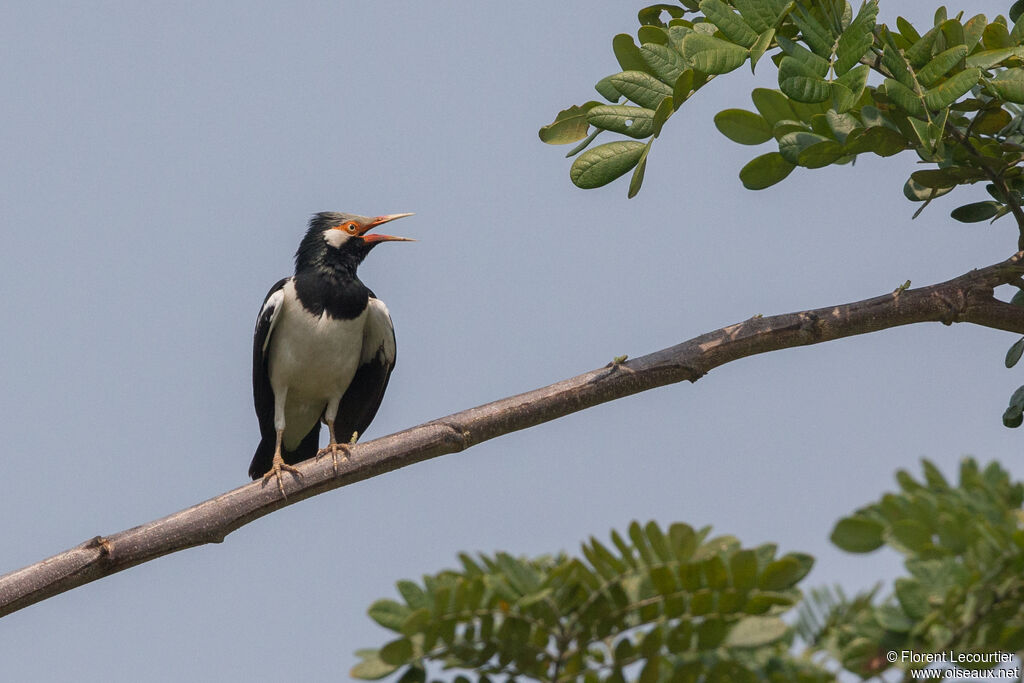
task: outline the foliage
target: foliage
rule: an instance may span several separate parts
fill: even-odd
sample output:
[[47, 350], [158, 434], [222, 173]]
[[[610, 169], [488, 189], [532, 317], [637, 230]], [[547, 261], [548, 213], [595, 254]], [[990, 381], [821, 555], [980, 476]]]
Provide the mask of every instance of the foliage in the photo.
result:
[[569, 177], [580, 188], [600, 187], [633, 169], [629, 197], [639, 192], [648, 154], [668, 119], [711, 80], [749, 63], [752, 71], [767, 54], [777, 70], [778, 89], [756, 88], [751, 95], [756, 111], [728, 109], [715, 116], [716, 127], [731, 140], [746, 145], [774, 144], [777, 149], [755, 157], [740, 170], [740, 180], [749, 189], [764, 189], [784, 179], [798, 166], [810, 169], [851, 162], [858, 154], [871, 153], [885, 157], [910, 149], [932, 167], [913, 172], [903, 188], [907, 199], [925, 204], [961, 185], [983, 181], [992, 199], [963, 205], [952, 212], [953, 218], [966, 222], [993, 220], [1012, 212], [1024, 230], [1021, 200], [1024, 184], [1020, 164], [1024, 154], [1024, 33], [1018, 4], [1005, 16], [948, 17], [944, 7], [935, 12], [934, 25], [921, 32], [901, 17], [895, 30], [876, 22], [877, 0], [862, 4], [856, 12], [846, 0], [680, 0], [680, 4], [656, 4], [639, 11], [638, 45], [627, 33], [616, 36], [612, 46], [622, 71], [600, 80], [595, 88], [609, 103], [592, 101], [566, 109], [539, 132], [542, 140], [556, 145], [583, 140], [568, 156], [579, 154], [601, 133], [612, 132], [632, 139], [601, 144], [584, 152], [573, 162]]
[[[850, 552], [867, 553], [885, 544], [903, 555], [908, 576], [895, 579], [893, 596], [873, 605], [873, 592], [849, 601], [832, 594], [812, 597], [818, 608], [804, 606], [799, 628], [801, 636], [815, 648], [831, 654], [844, 668], [869, 677], [891, 666], [884, 657], [888, 651], [978, 654], [1024, 650], [1024, 519], [1021, 508], [1024, 497], [1024, 483], [1011, 482], [1007, 472], [994, 462], [981, 469], [972, 458], [961, 462], [958, 486], [952, 486], [932, 463], [923, 461], [923, 482], [900, 469], [896, 476], [901, 492], [884, 494], [879, 501], [836, 523], [831, 539], [836, 545]], [[989, 669], [999, 662], [984, 659], [979, 662], [962, 662], [961, 668]], [[925, 664], [904, 663], [907, 668], [921, 667]], [[832, 607], [823, 611], [820, 605], [831, 602]]]
[[[983, 182], [990, 198], [953, 208], [951, 217], [962, 222], [993, 221], [1012, 213], [1018, 226], [1017, 250], [1024, 250], [1024, 2], [1013, 3], [1007, 18], [999, 14], [990, 23], [985, 15], [949, 17], [944, 6], [935, 11], [933, 25], [922, 32], [900, 16], [894, 30], [877, 22], [878, 0], [862, 3], [856, 12], [847, 0], [680, 0], [678, 5], [661, 3], [639, 10], [638, 44], [626, 33], [613, 39], [613, 51], [623, 71], [600, 80], [595, 88], [610, 104], [592, 101], [563, 110], [539, 134], [544, 143], [563, 144], [583, 140], [567, 156], [579, 155], [570, 168], [570, 179], [581, 188], [599, 188], [633, 169], [628, 196], [635, 197], [643, 181], [647, 158], [666, 121], [693, 95], [715, 78], [749, 63], [752, 72], [766, 54], [777, 70], [778, 89], [755, 88], [751, 95], [755, 110], [727, 109], [715, 115], [715, 125], [727, 138], [744, 145], [774, 144], [777, 149], [755, 157], [740, 170], [739, 177], [746, 189], [761, 190], [782, 181], [798, 166], [810, 169], [849, 163], [864, 152], [886, 157], [911, 149], [927, 167], [911, 173], [903, 188], [906, 199], [921, 203], [915, 217], [934, 199], [959, 186]], [[1013, 393], [1002, 419], [1005, 427], [1024, 425], [1024, 385]], [[1024, 337], [1009, 349], [1005, 363], [1011, 368], [1024, 352]], [[604, 131], [633, 139], [608, 142], [584, 151]], [[1024, 304], [1019, 293], [1013, 303]]]
[[623, 681], [636, 674], [640, 681], [683, 680], [745, 681], [749, 680], [812, 681], [831, 680], [831, 676], [810, 663], [794, 661], [788, 654], [790, 628], [779, 618], [801, 598], [796, 585], [812, 567], [812, 557], [794, 552], [777, 558], [774, 544], [744, 549], [733, 536], [709, 537], [709, 527], [697, 531], [685, 524], [673, 524], [666, 532], [652, 522], [643, 527], [634, 521], [625, 537], [613, 531], [610, 546], [591, 538], [578, 558], [563, 555], [526, 560], [503, 553], [475, 558], [460, 554], [462, 569], [423, 577], [422, 585], [406, 581], [397, 583], [403, 601], [379, 600], [369, 609], [370, 617], [399, 636], [378, 650], [360, 650], [363, 661], [352, 670], [353, 677], [378, 678], [405, 667], [400, 680], [426, 680], [427, 661], [442, 663], [445, 668], [477, 672], [481, 681], [498, 674], [540, 680]]
[[[879, 587], [849, 599], [840, 588], [814, 588], [805, 599], [798, 587], [814, 561], [808, 555], [792, 553], [777, 557], [774, 544], [745, 549], [731, 535], [708, 539], [709, 527], [697, 531], [685, 524], [673, 524], [666, 532], [654, 523], [630, 525], [626, 537], [612, 531], [610, 546], [590, 538], [579, 557], [516, 558], [507, 554], [459, 556], [463, 568], [396, 584], [402, 600], [379, 600], [370, 607], [369, 616], [398, 636], [379, 649], [359, 650], [362, 660], [352, 671], [353, 677], [376, 680], [401, 671], [399, 681], [426, 681], [429, 669], [457, 671], [456, 682], [504, 677], [546, 681], [834, 681], [839, 668], [863, 677], [876, 676], [891, 668], [920, 668], [923, 663], [887, 661], [887, 652], [983, 654], [1024, 650], [1024, 484], [1014, 483], [995, 462], [982, 469], [970, 458], [961, 463], [959, 485], [951, 486], [932, 463], [923, 462], [923, 482], [900, 470], [896, 477], [901, 489], [837, 522], [831, 537], [838, 548], [862, 554], [886, 545], [903, 554], [908, 575], [896, 579], [892, 596], [879, 600]], [[779, 618], [799, 602], [799, 615], [792, 627]], [[990, 669], [999, 660], [963, 662], [963, 668]]]

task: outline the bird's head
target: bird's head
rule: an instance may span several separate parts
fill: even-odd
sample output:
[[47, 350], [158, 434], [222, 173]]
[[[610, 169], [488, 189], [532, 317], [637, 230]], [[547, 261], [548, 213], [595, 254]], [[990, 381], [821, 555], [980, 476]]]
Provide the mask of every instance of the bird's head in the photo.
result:
[[311, 218], [307, 232], [296, 253], [296, 270], [309, 266], [326, 265], [334, 262], [349, 263], [354, 266], [358, 265], [374, 246], [386, 241], [416, 241], [409, 238], [370, 232], [374, 228], [394, 220], [414, 214], [403, 213], [369, 217], [346, 213], [334, 212], [322, 212], [316, 214]]

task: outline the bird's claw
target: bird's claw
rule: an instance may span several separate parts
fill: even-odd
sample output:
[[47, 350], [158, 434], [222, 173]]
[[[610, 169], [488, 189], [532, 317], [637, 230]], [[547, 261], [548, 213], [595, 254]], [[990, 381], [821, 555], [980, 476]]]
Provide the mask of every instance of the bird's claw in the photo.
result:
[[333, 461], [333, 472], [336, 477], [338, 473], [338, 453], [341, 452], [342, 461], [347, 461], [351, 453], [350, 446], [346, 444], [335, 443], [330, 444], [326, 447], [318, 450], [316, 457], [317, 462], [322, 457], [330, 453]]
[[272, 477], [276, 477], [279, 490], [284, 498], [287, 497], [284, 489], [283, 482], [282, 472], [285, 471], [292, 473], [294, 477], [301, 479], [303, 474], [295, 467], [282, 461], [275, 461], [272, 465], [271, 469], [266, 472], [263, 476], [263, 485], [265, 486], [268, 479]]

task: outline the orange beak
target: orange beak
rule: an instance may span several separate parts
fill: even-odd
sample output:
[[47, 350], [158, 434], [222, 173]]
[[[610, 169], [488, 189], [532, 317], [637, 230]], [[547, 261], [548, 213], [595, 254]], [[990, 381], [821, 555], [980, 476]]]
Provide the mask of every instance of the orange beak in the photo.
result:
[[366, 225], [359, 234], [366, 243], [374, 243], [388, 241], [417, 241], [413, 239], [383, 234], [366, 234], [370, 230], [383, 224], [401, 218], [413, 215], [413, 213], [400, 213], [380, 216], [375, 218]]

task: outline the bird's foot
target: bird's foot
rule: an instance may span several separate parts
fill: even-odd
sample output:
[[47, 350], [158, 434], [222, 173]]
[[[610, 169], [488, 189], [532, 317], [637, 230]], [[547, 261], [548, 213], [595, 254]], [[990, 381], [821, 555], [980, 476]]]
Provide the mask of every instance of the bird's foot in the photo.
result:
[[317, 462], [322, 457], [329, 453], [332, 457], [334, 473], [335, 477], [338, 473], [338, 463], [339, 451], [343, 461], [347, 461], [351, 454], [350, 445], [346, 444], [342, 444], [334, 442], [330, 444], [326, 447], [319, 450], [316, 456]]
[[295, 467], [286, 463], [279, 457], [275, 457], [271, 467], [263, 476], [263, 485], [265, 486], [268, 479], [272, 477], [276, 477], [279, 490], [284, 498], [287, 498], [283, 484], [283, 476], [282, 472], [286, 471], [291, 473], [296, 478], [301, 479], [303, 474]]

